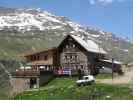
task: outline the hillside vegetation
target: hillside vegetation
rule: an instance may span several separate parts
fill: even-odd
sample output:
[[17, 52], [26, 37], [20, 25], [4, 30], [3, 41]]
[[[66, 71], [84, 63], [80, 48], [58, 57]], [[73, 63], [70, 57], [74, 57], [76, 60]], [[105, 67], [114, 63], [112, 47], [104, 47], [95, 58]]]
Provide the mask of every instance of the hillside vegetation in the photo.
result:
[[108, 85], [104, 84], [93, 84], [93, 85], [77, 87], [75, 83], [75, 80], [69, 79], [57, 78], [51, 82], [46, 86], [41, 88], [38, 90], [26, 91], [14, 97], [9, 97], [4, 100], [133, 100], [133, 92], [129, 89], [125, 87], [117, 86]]

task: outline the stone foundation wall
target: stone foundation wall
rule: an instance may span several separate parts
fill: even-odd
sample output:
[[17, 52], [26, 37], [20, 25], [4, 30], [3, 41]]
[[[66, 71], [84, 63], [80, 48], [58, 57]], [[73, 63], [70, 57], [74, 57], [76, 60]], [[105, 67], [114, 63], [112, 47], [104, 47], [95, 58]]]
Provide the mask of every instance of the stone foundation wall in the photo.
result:
[[32, 88], [30, 88], [31, 86], [31, 81], [29, 81], [33, 78], [37, 79], [36, 80], [36, 84], [33, 84], [35, 85], [31, 87], [34, 88], [39, 88], [39, 87], [44, 85], [51, 81], [54, 77], [54, 75], [52, 71], [41, 71], [43, 72], [39, 72], [41, 73], [40, 76], [36, 77], [16, 77], [12, 78], [11, 82], [12, 88], [12, 94], [17, 94], [23, 92], [24, 90], [28, 90]]
[[29, 89], [30, 87], [30, 78], [13, 78], [11, 82], [12, 88], [12, 90], [13, 94], [17, 94], [23, 92], [25, 90]]

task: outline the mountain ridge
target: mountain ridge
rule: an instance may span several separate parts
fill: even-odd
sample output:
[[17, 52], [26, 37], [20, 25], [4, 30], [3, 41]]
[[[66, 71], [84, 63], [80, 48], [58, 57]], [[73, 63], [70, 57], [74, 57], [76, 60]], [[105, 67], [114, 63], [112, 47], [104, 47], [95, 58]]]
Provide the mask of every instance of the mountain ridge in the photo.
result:
[[[20, 54], [31, 50], [32, 51], [36, 50], [50, 47], [57, 46], [59, 43], [63, 38], [65, 36], [68, 34], [74, 34], [86, 37], [94, 41], [104, 48], [108, 53], [109, 51], [109, 57], [112, 58], [112, 57], [125, 62], [130, 62], [133, 57], [133, 55], [129, 55], [127, 57], [127, 54], [131, 52], [133, 54], [133, 45], [132, 41], [127, 40], [116, 36], [112, 33], [103, 31], [103, 30], [91, 27], [83, 27], [83, 26], [72, 21], [66, 17], [54, 15], [46, 11], [43, 11], [39, 9], [17, 9], [4, 8], [0, 9], [0, 33], [1, 39], [0, 37], [0, 42], [4, 41], [5, 46], [1, 46], [0, 55], [3, 57], [2, 59], [8, 58], [8, 54], [10, 59], [11, 58], [20, 58], [18, 57], [14, 57]], [[118, 54], [121, 53], [120, 55]]]

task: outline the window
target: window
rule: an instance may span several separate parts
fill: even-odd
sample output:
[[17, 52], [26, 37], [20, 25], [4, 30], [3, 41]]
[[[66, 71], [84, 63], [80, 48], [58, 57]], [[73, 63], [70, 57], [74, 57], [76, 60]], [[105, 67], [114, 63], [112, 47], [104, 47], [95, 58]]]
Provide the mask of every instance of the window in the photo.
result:
[[74, 58], [72, 57], [74, 56], [70, 55], [70, 59]]
[[65, 54], [65, 59], [67, 59], [67, 56]]
[[34, 62], [36, 60], [36, 56], [34, 54], [32, 59], [33, 59]]
[[69, 47], [67, 44], [66, 46], [67, 50]]
[[41, 59], [40, 58], [39, 54], [38, 56], [37, 54], [37, 60]]
[[85, 80], [88, 80], [90, 78], [86, 77], [85, 76]]
[[68, 54], [67, 59], [70, 59], [70, 56]]
[[75, 48], [75, 45], [73, 43], [73, 48]]
[[69, 38], [68, 41], [71, 42], [72, 40], [72, 38]]
[[44, 55], [44, 60], [47, 60], [48, 59], [48, 55]]

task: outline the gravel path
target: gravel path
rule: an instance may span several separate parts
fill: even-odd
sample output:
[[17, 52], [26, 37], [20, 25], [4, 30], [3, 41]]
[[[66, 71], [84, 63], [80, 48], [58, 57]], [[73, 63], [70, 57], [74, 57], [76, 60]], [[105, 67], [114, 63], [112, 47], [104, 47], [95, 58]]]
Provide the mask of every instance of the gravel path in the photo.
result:
[[129, 68], [131, 69], [126, 70], [124, 75], [122, 76], [118, 76], [113, 78], [115, 79], [98, 79], [97, 82], [99, 83], [112, 84], [117, 84], [115, 85], [119, 84], [118, 85], [120, 84], [127, 85], [125, 84], [129, 85], [133, 85], [133, 68]]

